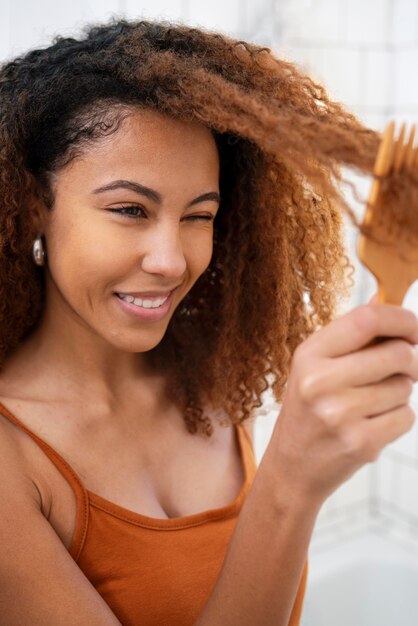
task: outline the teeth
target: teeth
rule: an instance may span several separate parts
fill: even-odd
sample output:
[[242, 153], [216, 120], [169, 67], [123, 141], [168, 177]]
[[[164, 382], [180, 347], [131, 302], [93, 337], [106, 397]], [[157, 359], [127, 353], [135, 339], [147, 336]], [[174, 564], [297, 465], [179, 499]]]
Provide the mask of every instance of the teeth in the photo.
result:
[[134, 303], [136, 306], [140, 306], [144, 308], [158, 308], [167, 300], [168, 296], [161, 298], [149, 299], [145, 299], [135, 298], [130, 295], [118, 294], [120, 298], [130, 303]]

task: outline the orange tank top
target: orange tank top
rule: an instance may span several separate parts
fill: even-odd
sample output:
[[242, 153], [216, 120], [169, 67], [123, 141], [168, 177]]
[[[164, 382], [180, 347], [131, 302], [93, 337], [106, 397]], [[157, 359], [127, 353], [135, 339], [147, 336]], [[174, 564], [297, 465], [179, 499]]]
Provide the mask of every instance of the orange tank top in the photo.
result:
[[[79, 477], [66, 460], [48, 444], [29, 429], [0, 402], [0, 413], [26, 432], [41, 448], [67, 480], [75, 492], [77, 504], [76, 525], [69, 553], [124, 626], [192, 626], [200, 614], [217, 580], [238, 515], [256, 472], [257, 467], [250, 437], [242, 426], [236, 427], [245, 473], [245, 479], [239, 494], [233, 502], [223, 507], [181, 517], [166, 519], [152, 518], [124, 508], [86, 489]], [[307, 558], [288, 626], [299, 626], [306, 586], [308, 570]]]

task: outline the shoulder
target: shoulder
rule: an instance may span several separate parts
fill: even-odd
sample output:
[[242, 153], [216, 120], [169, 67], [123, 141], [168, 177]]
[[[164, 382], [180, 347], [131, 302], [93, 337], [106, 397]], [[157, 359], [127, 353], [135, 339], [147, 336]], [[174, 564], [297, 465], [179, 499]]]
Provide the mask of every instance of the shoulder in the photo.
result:
[[42, 509], [42, 500], [36, 482], [30, 474], [28, 459], [25, 453], [24, 448], [13, 430], [13, 425], [5, 420], [4, 416], [0, 416], [0, 468], [3, 476], [7, 476], [4, 487], [6, 489], [19, 489], [23, 495], [34, 501], [38, 504], [40, 509]]
[[11, 488], [20, 485], [23, 495], [34, 502], [45, 516], [46, 502], [46, 497], [41, 495], [44, 491], [41, 486], [41, 481], [37, 479], [33, 472], [33, 463], [31, 463], [30, 451], [36, 446], [30, 446], [29, 438], [24, 437], [17, 427], [8, 420], [0, 412], [0, 466], [1, 480], [5, 482]]

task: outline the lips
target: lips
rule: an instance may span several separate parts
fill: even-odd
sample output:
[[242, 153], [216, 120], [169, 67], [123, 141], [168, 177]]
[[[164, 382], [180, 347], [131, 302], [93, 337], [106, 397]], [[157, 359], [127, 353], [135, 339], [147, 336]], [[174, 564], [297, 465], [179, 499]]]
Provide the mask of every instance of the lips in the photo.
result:
[[163, 299], [164, 301], [160, 306], [149, 306], [150, 303], [138, 297], [139, 302], [131, 296], [126, 296], [122, 297], [115, 292], [115, 299], [124, 312], [138, 319], [141, 319], [145, 321], [154, 322], [162, 320], [167, 315], [170, 310], [174, 296], [172, 291], [167, 297]]
[[130, 295], [126, 295], [116, 294], [118, 298], [127, 302], [134, 303], [135, 305], [142, 306], [146, 308], [155, 307], [159, 307], [163, 305], [167, 301], [171, 294], [164, 297], [152, 298], [149, 297], [144, 299], [140, 298], [135, 298]]

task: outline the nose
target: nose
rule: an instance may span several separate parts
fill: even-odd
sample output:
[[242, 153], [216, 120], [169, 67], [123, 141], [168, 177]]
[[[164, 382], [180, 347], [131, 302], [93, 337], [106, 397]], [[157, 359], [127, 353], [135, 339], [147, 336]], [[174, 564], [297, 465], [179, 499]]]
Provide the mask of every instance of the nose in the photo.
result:
[[179, 227], [174, 224], [168, 224], [155, 229], [154, 233], [151, 234], [146, 246], [146, 252], [143, 256], [142, 265], [142, 269], [146, 272], [152, 274], [157, 274], [175, 280], [184, 276], [187, 266]]

